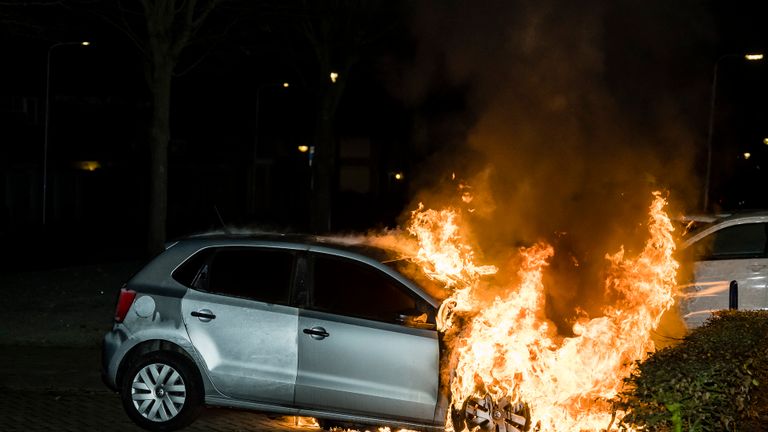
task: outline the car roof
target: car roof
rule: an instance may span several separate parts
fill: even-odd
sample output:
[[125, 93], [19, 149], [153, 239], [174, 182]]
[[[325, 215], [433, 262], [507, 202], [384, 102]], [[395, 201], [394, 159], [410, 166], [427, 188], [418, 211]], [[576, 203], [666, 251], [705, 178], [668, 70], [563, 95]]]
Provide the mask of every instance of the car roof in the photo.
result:
[[751, 210], [749, 211], [741, 211], [731, 214], [722, 214], [717, 218], [691, 233], [691, 235], [684, 242], [683, 247], [687, 247], [714, 232], [726, 227], [742, 224], [768, 222], [768, 210]]
[[717, 222], [721, 221], [737, 219], [751, 218], [768, 217], [768, 210], [750, 210], [748, 211], [742, 211], [736, 212], [729, 214], [724, 214]]
[[323, 247], [363, 255], [383, 263], [390, 260], [398, 258], [396, 252], [370, 245], [365, 243], [365, 237], [361, 235], [348, 235], [326, 236], [296, 233], [284, 233], [242, 230], [236, 231], [226, 231], [220, 230], [190, 235], [180, 238], [167, 244], [167, 248], [177, 242], [195, 242], [200, 244], [230, 242], [241, 244], [258, 244], [266, 246], [282, 246], [295, 247], [301, 249], [315, 249], [315, 247]]
[[683, 215], [678, 218], [681, 222], [687, 222], [716, 223], [726, 220], [746, 218], [749, 217], [757, 217], [768, 216], [768, 209], [764, 210], [742, 210], [731, 212], [723, 212], [715, 214], [689, 214]]
[[302, 234], [289, 234], [255, 231], [241, 231], [234, 232], [215, 231], [192, 235], [175, 240], [166, 244], [166, 252], [157, 258], [162, 259], [162, 255], [167, 255], [170, 261], [179, 261], [174, 265], [178, 265], [192, 254], [202, 249], [212, 247], [230, 247], [235, 246], [281, 248], [296, 250], [303, 250], [334, 255], [355, 260], [373, 266], [395, 278], [416, 292], [435, 307], [439, 307], [440, 301], [435, 297], [424, 287], [414, 281], [412, 276], [406, 275], [390, 264], [403, 259], [396, 252], [379, 247], [372, 246], [365, 243], [365, 237], [361, 235], [322, 236]]

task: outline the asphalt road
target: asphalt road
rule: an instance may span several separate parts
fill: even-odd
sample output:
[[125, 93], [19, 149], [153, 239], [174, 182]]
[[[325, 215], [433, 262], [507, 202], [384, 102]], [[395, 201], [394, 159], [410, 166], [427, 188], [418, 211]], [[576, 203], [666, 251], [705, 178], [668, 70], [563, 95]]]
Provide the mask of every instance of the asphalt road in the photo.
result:
[[[137, 261], [113, 263], [30, 272], [23, 269], [11, 272], [0, 272], [0, 290], [3, 294], [0, 311], [4, 319], [0, 329], [0, 432], [23, 431], [78, 431], [143, 431], [133, 424], [124, 412], [119, 397], [104, 386], [100, 377], [100, 352], [98, 346], [102, 336], [110, 327], [119, 288], [141, 265]], [[320, 432], [320, 428], [298, 427], [294, 417], [269, 418], [261, 413], [211, 408], [203, 411], [199, 419], [184, 430], [223, 432], [258, 431], [283, 431]]]
[[[118, 395], [111, 392], [101, 383], [99, 375], [99, 353], [97, 348], [67, 348], [24, 346], [0, 346], [0, 430], [4, 432], [27, 431], [50, 431], [73, 432], [96, 431], [143, 431], [130, 421], [124, 412]], [[234, 432], [251, 431], [287, 431], [318, 432], [320, 428], [298, 425], [295, 417], [282, 417], [271, 419], [263, 414], [246, 411], [208, 408], [186, 431]]]

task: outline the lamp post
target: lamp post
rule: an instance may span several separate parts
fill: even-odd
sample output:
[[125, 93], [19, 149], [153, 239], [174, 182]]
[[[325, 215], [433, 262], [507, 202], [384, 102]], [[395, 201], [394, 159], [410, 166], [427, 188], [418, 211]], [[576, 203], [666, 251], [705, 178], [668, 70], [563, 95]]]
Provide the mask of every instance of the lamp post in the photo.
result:
[[748, 61], [759, 61], [763, 59], [763, 53], [749, 53], [744, 55], [732, 53], [722, 55], [715, 61], [713, 69], [713, 76], [710, 100], [710, 108], [707, 138], [707, 152], [706, 169], [704, 190], [703, 203], [703, 210], [707, 211], [709, 207], [709, 197], [712, 159], [713, 134], [716, 100], [717, 82], [719, 66], [720, 62], [726, 58], [741, 57]]
[[53, 50], [57, 47], [72, 45], [88, 46], [91, 42], [85, 41], [79, 42], [62, 42], [56, 43], [50, 46], [47, 51], [46, 70], [45, 97], [44, 126], [43, 161], [42, 197], [42, 224], [46, 225], [47, 203], [47, 173], [48, 151], [49, 122], [50, 110], [50, 88], [51, 66], [51, 59]]

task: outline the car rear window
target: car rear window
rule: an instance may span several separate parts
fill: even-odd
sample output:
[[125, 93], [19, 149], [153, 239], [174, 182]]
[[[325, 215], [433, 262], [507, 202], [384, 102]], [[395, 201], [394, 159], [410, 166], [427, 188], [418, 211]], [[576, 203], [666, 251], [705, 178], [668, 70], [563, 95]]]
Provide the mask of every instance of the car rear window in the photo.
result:
[[190, 258], [189, 258], [173, 272], [172, 277], [178, 282], [190, 288], [195, 288], [194, 283], [196, 277], [205, 263], [213, 253], [216, 250], [212, 248], [206, 248], [196, 253]]
[[264, 249], [252, 247], [222, 247], [202, 250], [183, 264], [173, 275], [176, 280], [192, 288], [213, 293], [244, 298], [276, 304], [289, 304], [290, 288], [295, 256], [289, 251], [277, 249]]

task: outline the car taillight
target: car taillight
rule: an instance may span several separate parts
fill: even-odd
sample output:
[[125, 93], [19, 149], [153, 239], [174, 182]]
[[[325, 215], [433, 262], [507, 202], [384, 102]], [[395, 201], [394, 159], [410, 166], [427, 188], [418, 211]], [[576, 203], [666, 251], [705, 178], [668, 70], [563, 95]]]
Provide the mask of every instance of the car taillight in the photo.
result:
[[135, 291], [124, 288], [121, 288], [116, 308], [114, 321], [118, 323], [122, 323], [135, 298], [137, 293]]

